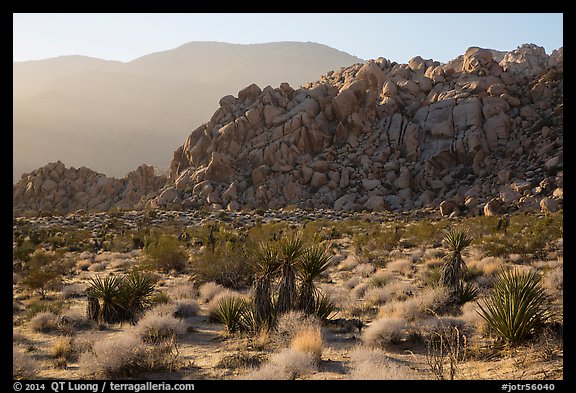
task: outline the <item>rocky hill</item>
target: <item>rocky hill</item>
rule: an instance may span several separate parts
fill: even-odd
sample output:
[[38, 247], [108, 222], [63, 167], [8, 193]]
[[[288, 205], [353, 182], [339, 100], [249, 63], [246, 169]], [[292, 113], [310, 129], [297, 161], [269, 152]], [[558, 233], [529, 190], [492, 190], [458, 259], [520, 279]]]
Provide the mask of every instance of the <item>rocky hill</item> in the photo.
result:
[[113, 208], [124, 209], [139, 209], [166, 183], [166, 177], [155, 175], [153, 166], [142, 165], [128, 174], [122, 179], [110, 178], [84, 167], [78, 169], [71, 167], [67, 169], [61, 161], [47, 165], [23, 176], [19, 183], [13, 187], [13, 205], [15, 214], [22, 214], [33, 215], [45, 212], [67, 213], [78, 210], [99, 211], [106, 211]]
[[327, 71], [361, 61], [356, 57], [327, 46], [308, 42], [282, 42], [250, 45], [230, 44], [215, 42], [192, 42], [173, 49], [150, 54], [126, 63], [96, 59], [80, 56], [66, 56], [44, 60], [13, 63], [13, 121], [14, 149], [13, 182], [17, 181], [21, 175], [47, 163], [59, 160], [75, 167], [85, 166], [109, 176], [120, 177], [143, 163], [167, 170], [172, 152], [182, 141], [184, 134], [206, 121], [218, 106], [218, 101], [223, 95], [233, 94], [250, 83], [277, 85], [285, 81], [297, 86], [318, 78]]
[[[515, 210], [556, 210], [562, 207], [563, 167], [563, 48], [548, 55], [537, 45], [522, 45], [513, 51], [503, 54], [476, 47], [469, 48], [463, 55], [445, 64], [416, 57], [407, 64], [398, 64], [382, 58], [328, 72], [320, 80], [295, 89], [286, 83], [262, 89], [255, 84], [220, 99], [218, 108], [209, 121], [192, 131], [182, 146], [174, 152], [167, 184], [145, 199], [147, 207], [171, 209], [211, 209], [276, 208], [292, 205], [308, 208], [329, 208], [339, 211], [362, 210], [410, 210], [425, 207], [439, 207], [442, 214], [497, 214]], [[14, 206], [16, 210], [33, 209], [62, 190], [58, 182], [50, 191], [44, 187], [45, 171], [38, 170], [35, 175], [26, 175], [14, 188]], [[94, 209], [114, 204], [93, 204]], [[81, 205], [68, 204], [68, 211]]]

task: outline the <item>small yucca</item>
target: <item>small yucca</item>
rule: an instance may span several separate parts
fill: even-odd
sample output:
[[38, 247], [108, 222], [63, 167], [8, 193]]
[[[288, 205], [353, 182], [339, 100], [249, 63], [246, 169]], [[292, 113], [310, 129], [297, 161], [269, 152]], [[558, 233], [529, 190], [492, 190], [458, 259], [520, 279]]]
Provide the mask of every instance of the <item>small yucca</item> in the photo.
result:
[[457, 301], [462, 293], [463, 289], [462, 279], [466, 269], [466, 265], [462, 258], [461, 254], [464, 249], [471, 244], [472, 240], [465, 232], [454, 229], [447, 230], [447, 232], [443, 240], [447, 246], [451, 253], [447, 256], [441, 272], [439, 283], [450, 290], [450, 295], [453, 300]]
[[484, 302], [484, 306], [478, 303], [480, 310], [479, 314], [499, 336], [501, 340], [510, 345], [517, 345], [545, 323], [552, 315], [548, 296], [541, 284], [541, 276], [536, 272], [521, 272], [515, 270], [511, 271], [503, 271], [495, 278], [494, 285]]
[[245, 314], [248, 312], [249, 306], [248, 302], [243, 298], [236, 296], [230, 296], [228, 297], [224, 297], [219, 300], [217, 309], [215, 312], [215, 318], [226, 326], [228, 333], [233, 333], [241, 330], [243, 326], [243, 321], [245, 318]]
[[331, 258], [330, 251], [330, 244], [326, 245], [315, 245], [309, 248], [304, 254], [298, 266], [298, 275], [300, 279], [299, 298], [299, 308], [308, 314], [313, 313], [316, 308], [317, 289], [313, 283], [329, 266]]
[[271, 293], [271, 283], [273, 275], [278, 271], [280, 264], [278, 252], [277, 248], [269, 244], [265, 244], [258, 247], [256, 251], [256, 262], [254, 266], [255, 273], [254, 294], [255, 317], [256, 321], [266, 326], [271, 326], [273, 323], [273, 315], [272, 311], [273, 307]]
[[280, 314], [291, 310], [296, 307], [296, 278], [295, 265], [305, 252], [306, 249], [304, 241], [300, 235], [294, 235], [280, 241], [279, 245], [281, 262], [281, 278], [278, 290], [277, 311]]

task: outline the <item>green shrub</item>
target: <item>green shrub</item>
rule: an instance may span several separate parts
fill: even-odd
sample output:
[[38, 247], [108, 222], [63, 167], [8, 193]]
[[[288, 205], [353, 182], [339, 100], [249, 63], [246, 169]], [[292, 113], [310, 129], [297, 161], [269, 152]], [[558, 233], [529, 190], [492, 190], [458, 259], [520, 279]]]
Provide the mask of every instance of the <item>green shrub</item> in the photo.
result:
[[91, 277], [91, 283], [87, 290], [88, 306], [88, 315], [92, 319], [109, 323], [116, 322], [129, 321], [133, 322], [140, 316], [144, 309], [152, 304], [154, 288], [155, 288], [156, 278], [150, 274], [138, 272], [132, 272], [124, 276], [109, 276], [103, 279], [99, 276]]
[[166, 235], [162, 235], [154, 239], [143, 249], [145, 253], [156, 268], [167, 273], [172, 270], [177, 272], [181, 272], [186, 269], [188, 258], [188, 254], [177, 239], [171, 236]]
[[26, 306], [26, 317], [31, 318], [39, 313], [44, 312], [50, 312], [54, 314], [60, 314], [63, 308], [64, 304], [62, 301], [56, 301], [38, 300], [30, 303]]
[[515, 270], [511, 271], [503, 271], [495, 278], [494, 285], [484, 302], [484, 306], [479, 304], [481, 316], [506, 344], [517, 345], [543, 326], [546, 321], [552, 316], [549, 298], [541, 284], [541, 276], [536, 272], [521, 272]]
[[238, 239], [220, 240], [216, 239], [213, 250], [211, 247], [206, 247], [191, 257], [190, 271], [198, 282], [215, 282], [225, 287], [235, 289], [243, 289], [250, 285], [252, 277], [252, 272], [250, 266], [252, 262], [253, 256], [250, 251], [251, 245]]
[[43, 250], [38, 250], [32, 255], [28, 264], [28, 270], [22, 281], [22, 284], [40, 293], [43, 300], [47, 290], [58, 288], [62, 281], [61, 274], [56, 267], [57, 255], [51, 252], [47, 252]]

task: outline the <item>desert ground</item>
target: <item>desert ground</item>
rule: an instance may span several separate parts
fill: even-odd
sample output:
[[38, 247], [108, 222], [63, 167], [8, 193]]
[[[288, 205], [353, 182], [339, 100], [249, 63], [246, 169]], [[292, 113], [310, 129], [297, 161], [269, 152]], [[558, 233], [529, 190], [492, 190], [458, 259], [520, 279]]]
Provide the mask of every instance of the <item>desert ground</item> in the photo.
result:
[[[13, 219], [13, 317], [14, 379], [158, 379], [162, 380], [283, 379], [322, 380], [366, 379], [553, 380], [563, 379], [563, 213], [512, 214], [506, 217], [442, 217], [435, 211], [423, 209], [409, 213], [339, 213], [288, 208], [279, 210], [238, 212], [124, 211]], [[242, 299], [250, 306], [255, 296], [257, 250], [266, 245], [274, 245], [299, 234], [306, 246], [323, 245], [329, 254], [328, 267], [314, 277], [314, 293], [331, 306], [323, 313], [306, 313], [297, 308], [274, 316], [274, 326], [233, 329], [217, 314], [225, 299]], [[496, 277], [507, 271], [535, 274], [544, 293], [547, 318], [518, 342], [511, 345], [481, 317], [480, 308], [494, 290]], [[125, 277], [135, 273], [153, 278], [153, 289], [141, 311], [130, 321], [109, 321], [90, 318], [87, 310], [89, 289], [96, 278]], [[464, 232], [472, 242], [460, 253], [465, 265], [462, 282], [471, 292], [457, 302], [451, 301], [439, 281], [443, 265], [451, 258], [444, 236], [450, 228]], [[272, 300], [277, 295], [281, 279], [278, 272], [270, 275]]]

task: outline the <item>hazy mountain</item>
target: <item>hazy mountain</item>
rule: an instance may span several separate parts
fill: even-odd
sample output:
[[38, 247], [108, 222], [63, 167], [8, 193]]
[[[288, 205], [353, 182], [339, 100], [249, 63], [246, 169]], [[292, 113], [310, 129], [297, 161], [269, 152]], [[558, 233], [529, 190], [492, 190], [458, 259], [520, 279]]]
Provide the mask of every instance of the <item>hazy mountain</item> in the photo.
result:
[[238, 91], [253, 82], [264, 88], [267, 84], [276, 87], [284, 81], [295, 87], [319, 78], [323, 73], [362, 61], [358, 58], [324, 45], [313, 43], [288, 42], [245, 45], [210, 42], [192, 42], [171, 50], [150, 54], [126, 63], [97, 59], [81, 56], [66, 56], [44, 60], [13, 63], [13, 114], [14, 154], [13, 181], [19, 179], [21, 174], [51, 162], [59, 160], [70, 166], [86, 166], [110, 176], [123, 177], [127, 172], [144, 163], [165, 169], [182, 138], [199, 125], [217, 109], [219, 99], [226, 94], [237, 95]]

